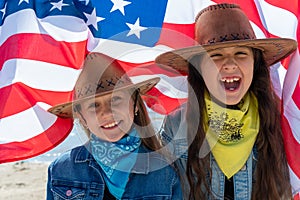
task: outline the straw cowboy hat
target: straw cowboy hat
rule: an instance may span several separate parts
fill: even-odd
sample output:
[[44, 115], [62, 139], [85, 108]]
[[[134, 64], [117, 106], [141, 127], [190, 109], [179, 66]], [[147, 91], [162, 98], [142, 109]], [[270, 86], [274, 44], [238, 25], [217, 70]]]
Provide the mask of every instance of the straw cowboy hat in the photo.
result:
[[188, 69], [188, 60], [195, 55], [219, 48], [239, 46], [243, 46], [250, 47], [262, 50], [265, 59], [268, 66], [273, 64], [286, 57], [294, 51], [297, 47], [297, 42], [294, 40], [286, 38], [273, 38], [257, 39], [248, 18], [238, 5], [225, 3], [223, 4], [218, 4], [209, 6], [198, 13], [195, 22], [195, 40], [197, 45], [167, 52], [160, 55], [156, 58], [155, 62], [161, 66], [168, 68], [168, 66], [180, 71], [187, 73]]
[[124, 70], [117, 61], [110, 57], [100, 53], [90, 53], [86, 58], [81, 72], [79, 76], [75, 85], [73, 101], [68, 102], [51, 107], [48, 111], [60, 117], [67, 118], [73, 118], [73, 106], [81, 102], [92, 98], [96, 98], [122, 90], [139, 90], [140, 94], [144, 94], [157, 84], [161, 78], [158, 77], [142, 81], [134, 84]]

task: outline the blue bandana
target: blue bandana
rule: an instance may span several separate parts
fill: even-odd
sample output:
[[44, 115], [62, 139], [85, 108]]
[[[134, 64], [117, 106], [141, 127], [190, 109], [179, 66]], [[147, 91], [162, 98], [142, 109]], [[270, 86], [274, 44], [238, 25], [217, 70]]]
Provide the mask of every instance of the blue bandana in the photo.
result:
[[128, 135], [124, 137], [120, 140], [116, 142], [110, 142], [102, 140], [93, 134], [91, 134], [91, 151], [93, 156], [97, 162], [101, 167], [104, 173], [103, 177], [109, 190], [111, 194], [115, 196], [116, 198], [121, 199], [125, 189], [129, 176], [131, 170], [135, 164], [138, 153], [138, 148], [141, 144], [141, 140], [136, 130], [134, 128]]

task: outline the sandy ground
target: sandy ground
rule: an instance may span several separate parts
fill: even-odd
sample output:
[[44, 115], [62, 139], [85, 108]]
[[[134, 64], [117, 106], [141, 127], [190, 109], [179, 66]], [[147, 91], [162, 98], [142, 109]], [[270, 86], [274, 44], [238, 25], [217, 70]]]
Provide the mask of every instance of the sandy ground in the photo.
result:
[[17, 162], [16, 162], [8, 163], [0, 164], [0, 199], [15, 200], [44, 200], [46, 197], [46, 192], [47, 170], [48, 164], [46, 163]]

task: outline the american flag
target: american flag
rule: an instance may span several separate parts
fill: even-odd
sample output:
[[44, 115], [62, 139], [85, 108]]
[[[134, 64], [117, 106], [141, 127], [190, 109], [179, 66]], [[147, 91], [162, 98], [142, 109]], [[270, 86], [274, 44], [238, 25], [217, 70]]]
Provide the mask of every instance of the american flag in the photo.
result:
[[[164, 71], [153, 63], [156, 56], [166, 51], [192, 45], [194, 33], [194, 20], [199, 10], [209, 5], [223, 2], [217, 0], [213, 1], [205, 0], [78, 0], [0, 0], [0, 140], [0, 163], [15, 161], [24, 159], [39, 155], [53, 148], [64, 140], [73, 128], [72, 120], [57, 118], [46, 111], [50, 106], [70, 100], [72, 96], [72, 90], [85, 56], [88, 52], [99, 51], [117, 59], [131, 74], [133, 80], [137, 80], [155, 76], [161, 77], [160, 83], [149, 92], [149, 97], [145, 99], [149, 108], [160, 114], [167, 114], [186, 100], [187, 95], [186, 76]], [[299, 50], [292, 56], [273, 66], [271, 71], [272, 79], [278, 95], [282, 98], [282, 121], [287, 155], [294, 195], [300, 191], [300, 157], [296, 155], [300, 150], [300, 84], [299, 80], [300, 68]], [[298, 40], [300, 35], [298, 31], [300, 11], [298, 0], [227, 0], [230, 2], [239, 4], [248, 16], [258, 38], [279, 37], [286, 37]]]

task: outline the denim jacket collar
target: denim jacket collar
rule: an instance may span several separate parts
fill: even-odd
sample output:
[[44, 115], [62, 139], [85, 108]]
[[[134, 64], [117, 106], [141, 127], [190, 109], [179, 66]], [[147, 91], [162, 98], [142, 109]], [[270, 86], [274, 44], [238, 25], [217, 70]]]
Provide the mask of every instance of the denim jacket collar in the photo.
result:
[[90, 152], [90, 143], [86, 143], [85, 146], [85, 148], [80, 148], [75, 157], [75, 163], [78, 163], [89, 162], [93, 160], [94, 160], [94, 159]]
[[[151, 154], [149, 150], [144, 147], [144, 145], [141, 145], [139, 148], [139, 152], [136, 163], [132, 170], [131, 171], [132, 173], [141, 174], [147, 174], [151, 171], [153, 170], [148, 167], [153, 165], [150, 165], [150, 156]], [[75, 157], [75, 163], [79, 163], [88, 162], [97, 163], [90, 152], [90, 144], [89, 142], [85, 144], [85, 148], [80, 148], [80, 149]]]

